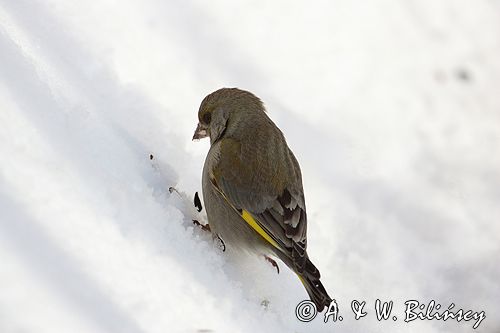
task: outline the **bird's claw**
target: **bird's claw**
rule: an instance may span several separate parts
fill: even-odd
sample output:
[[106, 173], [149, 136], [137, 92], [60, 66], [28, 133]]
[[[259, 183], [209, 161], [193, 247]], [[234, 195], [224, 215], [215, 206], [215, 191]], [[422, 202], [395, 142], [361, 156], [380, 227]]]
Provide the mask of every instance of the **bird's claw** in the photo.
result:
[[206, 225], [201, 224], [198, 220], [192, 220], [194, 225], [196, 225], [200, 227], [201, 227], [202, 230], [209, 232], [211, 232], [211, 228], [210, 228], [209, 224], [204, 224]]
[[277, 273], [279, 274], [280, 272], [279, 267], [276, 261], [273, 259], [265, 255], [264, 256], [265, 260], [269, 262], [270, 264], [271, 262], [271, 265], [277, 269]]

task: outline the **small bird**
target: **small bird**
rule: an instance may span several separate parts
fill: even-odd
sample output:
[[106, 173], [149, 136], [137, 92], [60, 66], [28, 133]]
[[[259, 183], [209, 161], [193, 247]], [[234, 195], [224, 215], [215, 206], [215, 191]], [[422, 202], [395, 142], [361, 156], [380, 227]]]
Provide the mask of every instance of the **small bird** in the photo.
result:
[[206, 96], [201, 103], [198, 114], [199, 122], [192, 140], [210, 137], [210, 148], [204, 164], [202, 179], [203, 196], [210, 230], [224, 242], [227, 250], [240, 250], [265, 256], [269, 260], [268, 255], [275, 255], [297, 274], [318, 311], [329, 305], [332, 300], [320, 281], [320, 272], [310, 260], [307, 253], [307, 219], [300, 167], [293, 153], [289, 148], [281, 131], [268, 116], [261, 100], [250, 92], [234, 88], [222, 88]]

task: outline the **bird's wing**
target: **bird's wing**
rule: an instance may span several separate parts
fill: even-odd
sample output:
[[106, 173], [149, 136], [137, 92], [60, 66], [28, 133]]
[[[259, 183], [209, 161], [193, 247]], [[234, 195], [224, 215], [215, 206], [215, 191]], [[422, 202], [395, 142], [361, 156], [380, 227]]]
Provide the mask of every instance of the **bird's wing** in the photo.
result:
[[238, 141], [231, 139], [224, 139], [220, 144], [220, 154], [210, 174], [211, 183], [220, 194], [241, 216], [251, 227], [276, 249], [278, 256], [292, 264], [297, 272], [303, 272], [308, 261], [306, 252], [307, 242], [306, 236], [307, 218], [299, 165], [295, 158], [286, 145], [284, 147], [274, 146], [272, 153], [279, 155], [272, 158], [266, 155], [266, 151], [254, 151], [254, 146], [242, 146]]

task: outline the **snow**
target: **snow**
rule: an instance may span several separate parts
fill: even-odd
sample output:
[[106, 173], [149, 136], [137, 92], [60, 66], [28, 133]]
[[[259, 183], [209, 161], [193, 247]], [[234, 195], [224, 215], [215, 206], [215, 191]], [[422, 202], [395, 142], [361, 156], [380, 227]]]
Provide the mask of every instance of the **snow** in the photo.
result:
[[[452, 303], [465, 310], [485, 311], [486, 317], [477, 330], [485, 332], [500, 331], [500, 295], [498, 258], [500, 253], [500, 109], [500, 2], [493, 0], [410, 0], [290, 2], [221, 1], [102, 0], [96, 2], [3, 0], [0, 9], [0, 332], [323, 332], [337, 330], [345, 332], [471, 332], [474, 321], [404, 321], [404, 301], [414, 299], [426, 304], [433, 299], [445, 308]], [[343, 321], [323, 323], [321, 315], [308, 324], [295, 319], [295, 306], [307, 296], [299, 281], [282, 263], [280, 274], [261, 258], [238, 258], [222, 252], [208, 235], [192, 224], [192, 218], [204, 220], [191, 205], [194, 193], [201, 190], [201, 170], [209, 142], [191, 142], [200, 101], [208, 93], [224, 86], [248, 89], [262, 98], [271, 116], [285, 134], [302, 167], [309, 221], [309, 254], [322, 273], [323, 284], [338, 303]], [[372, 308], [376, 299], [393, 300], [397, 321], [378, 322]], [[350, 308], [351, 300], [367, 301], [368, 316], [356, 321]], [[173, 185], [181, 194], [168, 191]]]

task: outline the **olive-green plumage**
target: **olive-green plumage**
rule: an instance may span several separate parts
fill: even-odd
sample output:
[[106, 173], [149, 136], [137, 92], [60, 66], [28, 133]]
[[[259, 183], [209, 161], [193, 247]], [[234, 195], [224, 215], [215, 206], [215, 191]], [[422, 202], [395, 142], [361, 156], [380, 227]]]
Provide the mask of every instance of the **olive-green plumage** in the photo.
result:
[[[332, 301], [320, 281], [320, 273], [309, 259], [306, 251], [307, 243], [307, 219], [300, 167], [295, 157], [289, 148], [282, 133], [268, 116], [260, 99], [249, 92], [234, 88], [222, 88], [205, 97], [201, 104], [198, 115], [199, 123], [193, 139], [210, 137], [211, 146], [206, 158], [202, 178], [203, 196], [208, 219], [211, 230], [223, 240], [228, 250], [243, 250], [265, 255], [274, 254], [279, 258], [300, 277], [310, 297], [320, 311]], [[241, 216], [246, 211], [258, 226], [254, 227]]]

